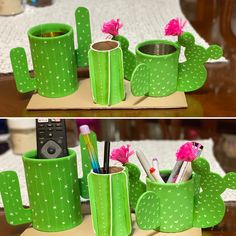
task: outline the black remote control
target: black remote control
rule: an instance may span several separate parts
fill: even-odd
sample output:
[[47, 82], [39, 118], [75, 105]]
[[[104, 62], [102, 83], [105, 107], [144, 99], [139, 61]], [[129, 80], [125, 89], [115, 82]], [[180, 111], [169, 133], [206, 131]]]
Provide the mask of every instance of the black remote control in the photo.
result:
[[47, 119], [43, 118], [41, 119], [37, 119], [36, 122], [37, 145], [37, 154], [38, 158], [43, 158], [47, 159], [58, 158], [68, 156], [67, 141], [66, 131], [65, 120], [61, 119]]

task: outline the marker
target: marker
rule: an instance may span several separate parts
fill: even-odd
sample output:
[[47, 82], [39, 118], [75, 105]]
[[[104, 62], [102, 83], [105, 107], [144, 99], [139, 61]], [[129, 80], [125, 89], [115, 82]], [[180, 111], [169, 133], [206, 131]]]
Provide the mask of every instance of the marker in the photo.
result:
[[109, 174], [109, 166], [110, 150], [110, 143], [109, 141], [105, 141], [104, 146], [104, 160], [103, 173], [105, 174]]

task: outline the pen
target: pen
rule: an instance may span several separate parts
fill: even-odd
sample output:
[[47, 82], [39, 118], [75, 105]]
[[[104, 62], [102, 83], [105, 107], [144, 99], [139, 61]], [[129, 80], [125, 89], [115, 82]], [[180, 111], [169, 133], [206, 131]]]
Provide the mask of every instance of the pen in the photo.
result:
[[109, 141], [105, 141], [104, 148], [104, 165], [103, 170], [104, 174], [109, 174], [109, 165], [110, 149], [110, 143]]
[[149, 171], [150, 173], [156, 181], [161, 183], [165, 183], [160, 175], [159, 168], [159, 164], [157, 158], [153, 158], [152, 163], [153, 163], [153, 167], [152, 168], [151, 167]]
[[99, 164], [97, 155], [96, 154], [94, 147], [89, 136], [90, 132], [90, 130], [88, 126], [86, 125], [82, 125], [84, 126], [80, 126], [80, 130], [81, 134], [83, 137], [87, 150], [89, 154], [89, 156], [93, 171], [96, 173], [101, 173]]

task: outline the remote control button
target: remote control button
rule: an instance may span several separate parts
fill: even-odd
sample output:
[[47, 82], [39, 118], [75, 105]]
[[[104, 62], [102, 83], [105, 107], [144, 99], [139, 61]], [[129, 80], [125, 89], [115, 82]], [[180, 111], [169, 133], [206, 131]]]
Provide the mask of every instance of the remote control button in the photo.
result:
[[51, 153], [51, 155], [55, 153], [56, 151], [57, 150], [53, 147], [49, 147], [47, 150], [50, 155]]
[[62, 140], [60, 139], [59, 138], [57, 142], [60, 144], [62, 144]]
[[53, 128], [48, 128], [48, 131], [53, 131]]
[[52, 127], [52, 124], [47, 124], [47, 127]]
[[51, 133], [48, 134], [49, 137], [53, 137], [53, 134]]
[[56, 131], [62, 131], [62, 128], [56, 128]]

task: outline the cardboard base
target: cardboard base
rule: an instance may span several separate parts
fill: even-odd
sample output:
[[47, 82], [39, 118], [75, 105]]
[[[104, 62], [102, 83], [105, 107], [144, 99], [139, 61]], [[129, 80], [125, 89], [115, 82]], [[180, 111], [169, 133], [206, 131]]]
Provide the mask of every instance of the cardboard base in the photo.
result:
[[49, 98], [43, 97], [38, 94], [34, 94], [31, 99], [27, 107], [27, 110], [57, 110], [80, 109], [145, 109], [176, 108], [187, 108], [187, 103], [185, 95], [183, 92], [177, 92], [169, 96], [165, 97], [151, 98], [153, 97], [137, 97], [133, 96], [130, 90], [130, 82], [125, 80], [126, 96], [126, 100], [118, 104], [111, 106], [104, 106], [93, 103], [91, 92], [89, 79], [85, 79], [80, 81], [80, 85], [78, 90], [74, 94], [61, 98]]
[[[22, 236], [76, 236], [81, 235], [92, 236], [96, 235], [94, 234], [91, 219], [91, 215], [85, 215], [82, 224], [70, 230], [61, 232], [53, 233], [41, 232], [31, 228], [26, 229], [21, 235]], [[202, 236], [202, 230], [197, 228], [193, 228], [189, 230], [183, 232], [177, 233], [164, 233], [153, 231], [145, 231], [138, 229], [137, 225], [134, 222], [134, 215], [132, 215], [133, 223], [134, 224], [133, 229], [134, 227], [133, 232], [131, 235], [138, 236], [191, 236]]]

